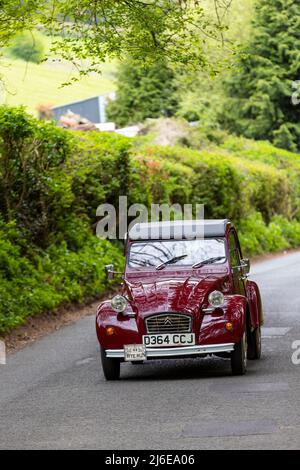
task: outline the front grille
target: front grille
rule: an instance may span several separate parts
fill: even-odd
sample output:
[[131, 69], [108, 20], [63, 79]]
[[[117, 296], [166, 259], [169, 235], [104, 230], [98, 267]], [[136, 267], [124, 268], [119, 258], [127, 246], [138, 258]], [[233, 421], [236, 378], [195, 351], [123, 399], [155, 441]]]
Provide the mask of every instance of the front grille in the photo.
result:
[[161, 314], [153, 316], [146, 319], [146, 329], [148, 334], [173, 333], [187, 333], [191, 332], [192, 326], [192, 319], [190, 316], [179, 314]]

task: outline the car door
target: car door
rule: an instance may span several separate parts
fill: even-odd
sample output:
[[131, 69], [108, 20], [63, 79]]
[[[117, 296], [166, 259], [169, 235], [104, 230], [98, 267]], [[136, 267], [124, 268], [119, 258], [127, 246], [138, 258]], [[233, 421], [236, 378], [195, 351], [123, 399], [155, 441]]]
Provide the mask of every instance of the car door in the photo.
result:
[[233, 281], [234, 291], [237, 294], [245, 296], [246, 292], [244, 274], [241, 265], [242, 256], [238, 240], [237, 235], [234, 229], [231, 229], [229, 236], [229, 250], [231, 269], [232, 277]]

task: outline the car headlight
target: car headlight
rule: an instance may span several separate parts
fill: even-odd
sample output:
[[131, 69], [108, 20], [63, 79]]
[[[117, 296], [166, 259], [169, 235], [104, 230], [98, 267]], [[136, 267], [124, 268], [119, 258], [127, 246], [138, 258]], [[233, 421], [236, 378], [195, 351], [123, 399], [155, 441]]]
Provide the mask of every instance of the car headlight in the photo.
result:
[[124, 312], [127, 306], [127, 301], [124, 296], [119, 295], [117, 295], [113, 297], [111, 301], [111, 305], [114, 311], [118, 313], [120, 313]]
[[225, 299], [223, 293], [219, 291], [214, 291], [212, 292], [211, 292], [208, 298], [209, 304], [214, 307], [218, 308], [223, 306], [225, 302]]

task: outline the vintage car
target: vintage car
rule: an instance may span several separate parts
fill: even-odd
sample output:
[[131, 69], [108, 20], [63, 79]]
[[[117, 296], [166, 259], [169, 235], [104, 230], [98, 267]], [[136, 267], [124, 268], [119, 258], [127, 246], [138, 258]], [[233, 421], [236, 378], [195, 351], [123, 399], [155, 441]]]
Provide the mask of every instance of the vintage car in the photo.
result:
[[[124, 361], [141, 364], [145, 361], [157, 359], [191, 358], [212, 355], [230, 359], [233, 376], [246, 374], [247, 359], [259, 359], [261, 355], [261, 327], [263, 323], [262, 305], [258, 285], [247, 278], [250, 270], [250, 261], [243, 258], [237, 232], [229, 220], [203, 220], [201, 221], [178, 221], [135, 224], [128, 234], [125, 248], [126, 256], [126, 265], [120, 294], [116, 295], [110, 300], [105, 301], [98, 307], [96, 319], [97, 336], [100, 344], [103, 372], [107, 380], [117, 380], [120, 376], [120, 364]], [[108, 277], [112, 278], [115, 274], [113, 265], [108, 265], [106, 269]]]

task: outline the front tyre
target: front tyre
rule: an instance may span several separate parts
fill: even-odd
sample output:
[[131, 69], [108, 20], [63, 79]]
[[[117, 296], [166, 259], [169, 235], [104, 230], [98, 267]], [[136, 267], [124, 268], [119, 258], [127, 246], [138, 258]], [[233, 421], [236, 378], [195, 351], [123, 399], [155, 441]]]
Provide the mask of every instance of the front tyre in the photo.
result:
[[245, 375], [247, 370], [247, 337], [246, 332], [245, 332], [240, 342], [235, 345], [234, 351], [231, 352], [231, 362], [232, 374], [236, 376], [238, 376]]
[[110, 381], [111, 380], [118, 380], [120, 377], [120, 360], [116, 359], [107, 358], [106, 355], [105, 348], [104, 350], [101, 346], [101, 359], [103, 372], [106, 380]]
[[261, 343], [261, 328], [259, 327], [254, 330], [254, 331], [250, 333], [250, 338], [248, 350], [248, 359], [253, 360], [257, 360], [261, 358], [261, 348], [262, 350]]

